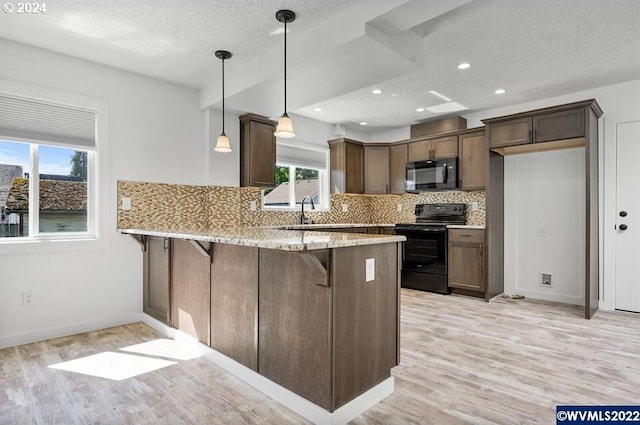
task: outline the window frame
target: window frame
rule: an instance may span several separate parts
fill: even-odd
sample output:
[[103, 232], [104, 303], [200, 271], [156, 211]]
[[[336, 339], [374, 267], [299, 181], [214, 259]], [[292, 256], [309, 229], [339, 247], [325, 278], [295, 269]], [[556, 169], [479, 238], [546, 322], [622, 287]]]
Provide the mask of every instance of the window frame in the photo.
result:
[[317, 170], [320, 183], [319, 188], [319, 194], [320, 202], [315, 205], [315, 211], [330, 211], [329, 174], [329, 149], [298, 143], [289, 143], [278, 141], [277, 144], [295, 149], [320, 152], [325, 156], [326, 169], [323, 169], [292, 162], [276, 162], [276, 167], [289, 167], [289, 180], [290, 184], [289, 197], [289, 205], [285, 206], [273, 206], [265, 205], [265, 189], [261, 190], [261, 208], [265, 211], [299, 211], [301, 207], [295, 203], [295, 186], [290, 183], [295, 183], [295, 169], [300, 168], [313, 170]]
[[[65, 145], [41, 140], [8, 138], [2, 137], [3, 140], [42, 145], [66, 147], [88, 152], [87, 199], [87, 232], [74, 232], [46, 233], [33, 237], [20, 237], [0, 238], [0, 255], [12, 255], [54, 252], [66, 252], [107, 249], [110, 245], [109, 231], [111, 221], [116, 222], [111, 210], [111, 195], [109, 173], [110, 155], [109, 103], [105, 100], [36, 85], [0, 78], [0, 91], [17, 96], [34, 98], [45, 102], [60, 103], [75, 107], [94, 110], [96, 131], [95, 148], [91, 149], [84, 146]], [[30, 178], [30, 209], [32, 204], [32, 196], [39, 196], [32, 190], [33, 179]], [[31, 169], [35, 159], [31, 159]], [[31, 171], [30, 176], [36, 175]]]

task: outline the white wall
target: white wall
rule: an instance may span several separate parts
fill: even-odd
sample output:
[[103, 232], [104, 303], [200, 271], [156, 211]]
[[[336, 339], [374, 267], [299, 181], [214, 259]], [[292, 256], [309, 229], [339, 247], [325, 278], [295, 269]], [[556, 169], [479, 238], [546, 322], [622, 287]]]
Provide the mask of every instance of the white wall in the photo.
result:
[[[192, 184], [206, 184], [208, 172], [202, 143], [201, 114], [198, 107], [198, 93], [193, 90], [0, 39], [0, 87], [29, 87], [30, 94], [45, 97], [54, 92], [67, 93], [104, 103], [108, 107], [109, 125], [99, 137], [100, 157], [110, 159], [101, 173], [110, 177], [98, 183], [102, 202], [100, 209], [103, 233], [100, 243], [53, 243], [34, 245], [0, 246], [0, 348], [129, 322], [136, 319], [142, 305], [142, 254], [137, 245], [129, 237], [116, 232], [116, 181], [121, 179]], [[27, 290], [33, 293], [35, 305], [23, 308], [21, 292]]]
[[[605, 113], [599, 123], [600, 197], [601, 206], [600, 211], [601, 228], [600, 243], [600, 308], [607, 310], [615, 310], [615, 232], [614, 228], [616, 211], [615, 198], [616, 124], [640, 119], [640, 80], [628, 82], [512, 106], [483, 111], [465, 116], [469, 127], [482, 125], [480, 119], [493, 117], [576, 101], [595, 98]], [[581, 289], [583, 277], [576, 274], [574, 265], [559, 266], [546, 259], [545, 253], [541, 251], [536, 255], [526, 258], [520, 255], [515, 262], [505, 260], [505, 276], [511, 276], [513, 280], [505, 278], [505, 292], [513, 288], [513, 282], [528, 282], [528, 263], [536, 264], [538, 268], [552, 268], [569, 277], [569, 273], [574, 269], [573, 276], [566, 282], [575, 282], [573, 287], [554, 288], [545, 292], [544, 298], [565, 301], [565, 294], [577, 294]], [[541, 197], [537, 184], [543, 185], [545, 173], [534, 173], [531, 169], [549, 170], [543, 157], [524, 156], [515, 160], [517, 164], [512, 163], [514, 157], [507, 160], [505, 164], [505, 182], [513, 182], [505, 190], [505, 201], [508, 211], [513, 206], [523, 208], [523, 201], [518, 201], [516, 196], [522, 196], [523, 192], [515, 193], [516, 189], [530, 181], [533, 199]], [[571, 186], [571, 180], [576, 176], [570, 173], [563, 177], [562, 182], [545, 192], [549, 199], [560, 199], [570, 190], [572, 194], [578, 189], [577, 185]], [[558, 244], [565, 247], [573, 246], [577, 249], [582, 249], [578, 240], [569, 232], [555, 233], [549, 236], [555, 238]], [[505, 229], [505, 235], [526, 235], [528, 223], [520, 219], [519, 223], [507, 222]], [[564, 153], [568, 156], [564, 159], [578, 172], [577, 167], [583, 154], [577, 148]], [[561, 214], [554, 225], [562, 227], [570, 228], [574, 224], [568, 215]], [[517, 240], [516, 250], [527, 249], [527, 244], [536, 239], [537, 244], [543, 243], [535, 237]], [[537, 205], [531, 205], [530, 217], [535, 216], [534, 211], [544, 215], [543, 209]], [[575, 213], [584, 216], [584, 206], [578, 205], [581, 209]], [[527, 161], [526, 169], [521, 167]], [[507, 238], [505, 244], [511, 243]]]

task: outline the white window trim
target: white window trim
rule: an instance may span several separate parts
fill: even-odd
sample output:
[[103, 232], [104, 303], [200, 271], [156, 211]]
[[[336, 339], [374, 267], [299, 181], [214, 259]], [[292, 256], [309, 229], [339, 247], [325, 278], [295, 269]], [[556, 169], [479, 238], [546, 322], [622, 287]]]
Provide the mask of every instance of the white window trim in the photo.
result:
[[[13, 94], [17, 96], [26, 96], [47, 101], [71, 105], [96, 111], [96, 145], [95, 150], [88, 150], [88, 161], [93, 161], [93, 167], [89, 166], [88, 184], [93, 186], [87, 193], [88, 197], [87, 202], [92, 202], [93, 211], [87, 210], [88, 230], [92, 233], [58, 233], [42, 234], [37, 237], [13, 238], [0, 238], [0, 255], [11, 255], [35, 253], [73, 251], [80, 251], [109, 248], [109, 228], [115, 229], [115, 205], [111, 205], [111, 185], [109, 173], [109, 166], [110, 162], [109, 149], [110, 136], [109, 129], [109, 104], [104, 100], [12, 80], [0, 78], [0, 91]], [[31, 140], [23, 140], [27, 142], [48, 145], [47, 141]], [[34, 166], [37, 172], [37, 158], [32, 158], [32, 177]], [[30, 180], [30, 196], [36, 196], [35, 191], [31, 191], [33, 184]], [[82, 150], [88, 149], [77, 147]]]
[[[327, 168], [324, 170], [319, 170], [320, 187], [319, 187], [321, 203], [315, 205], [315, 209], [312, 211], [326, 212], [330, 211], [330, 200], [329, 185], [330, 171], [329, 156], [330, 152], [328, 148], [323, 148], [302, 143], [297, 142], [293, 143], [282, 142], [278, 139], [277, 144], [293, 148], [305, 150], [311, 150], [323, 153], [325, 156], [325, 163]], [[261, 209], [264, 211], [293, 211], [300, 212], [301, 206], [265, 206], [264, 201], [264, 189], [261, 192]], [[284, 166], [309, 169], [318, 169], [314, 167], [302, 166], [286, 163], [276, 163], [276, 166]], [[290, 184], [290, 199], [294, 198], [294, 186]], [[307, 211], [312, 207], [309, 204]]]

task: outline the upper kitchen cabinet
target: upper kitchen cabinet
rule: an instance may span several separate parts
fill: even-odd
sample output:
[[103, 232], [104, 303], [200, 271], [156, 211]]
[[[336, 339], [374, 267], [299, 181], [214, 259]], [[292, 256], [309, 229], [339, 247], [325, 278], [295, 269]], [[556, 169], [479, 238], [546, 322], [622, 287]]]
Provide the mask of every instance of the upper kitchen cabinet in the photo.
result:
[[240, 186], [267, 187], [275, 187], [276, 139], [274, 135], [276, 123], [270, 120], [266, 117], [255, 114], [245, 114], [240, 117]]
[[364, 147], [365, 166], [364, 169], [365, 174], [364, 187], [365, 194], [384, 194], [389, 193], [389, 177], [390, 155], [390, 149], [388, 145], [379, 146], [369, 145]]
[[328, 141], [330, 148], [330, 183], [331, 193], [364, 193], [364, 147], [362, 143], [357, 141], [345, 138], [339, 138]]
[[[490, 148], [502, 154], [528, 152], [584, 146], [584, 140], [586, 132], [585, 118], [591, 102], [587, 101], [547, 108], [509, 116], [483, 120], [487, 126]], [[542, 144], [522, 147], [528, 144]], [[595, 107], [599, 108], [594, 102]]]
[[424, 160], [446, 158], [458, 156], [458, 140], [456, 135], [455, 135], [410, 142], [408, 146], [408, 158], [409, 162], [423, 161]]
[[395, 144], [391, 145], [390, 150], [389, 172], [390, 176], [390, 193], [401, 194], [405, 192], [406, 169], [406, 165], [408, 158], [408, 143], [402, 143], [400, 144]]
[[485, 133], [483, 129], [475, 129], [468, 133], [458, 135], [459, 155], [459, 168], [460, 190], [480, 190], [485, 188], [486, 162]]

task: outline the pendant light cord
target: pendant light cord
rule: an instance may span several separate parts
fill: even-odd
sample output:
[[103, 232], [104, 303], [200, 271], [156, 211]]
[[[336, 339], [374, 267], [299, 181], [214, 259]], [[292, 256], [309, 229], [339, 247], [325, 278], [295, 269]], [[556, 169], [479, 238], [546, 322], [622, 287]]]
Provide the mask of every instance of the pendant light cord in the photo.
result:
[[225, 134], [225, 74], [224, 67], [225, 59], [222, 59], [222, 134]]
[[287, 21], [285, 18], [284, 25], [284, 113], [286, 116], [287, 112]]

